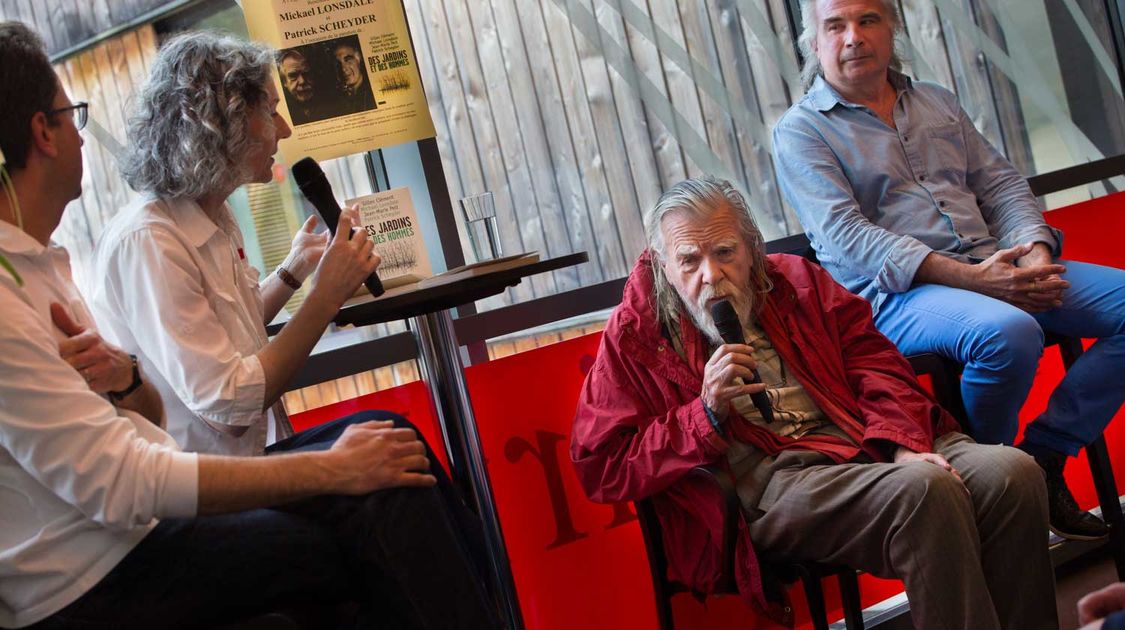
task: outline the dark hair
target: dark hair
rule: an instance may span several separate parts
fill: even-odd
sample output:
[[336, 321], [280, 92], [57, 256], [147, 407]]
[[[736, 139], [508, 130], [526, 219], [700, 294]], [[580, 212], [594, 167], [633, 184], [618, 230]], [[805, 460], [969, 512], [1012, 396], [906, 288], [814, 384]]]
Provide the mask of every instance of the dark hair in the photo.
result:
[[25, 167], [31, 143], [30, 120], [36, 113], [49, 111], [60, 88], [58, 79], [51, 65], [41, 38], [22, 22], [0, 22], [0, 105], [0, 144], [8, 169]]

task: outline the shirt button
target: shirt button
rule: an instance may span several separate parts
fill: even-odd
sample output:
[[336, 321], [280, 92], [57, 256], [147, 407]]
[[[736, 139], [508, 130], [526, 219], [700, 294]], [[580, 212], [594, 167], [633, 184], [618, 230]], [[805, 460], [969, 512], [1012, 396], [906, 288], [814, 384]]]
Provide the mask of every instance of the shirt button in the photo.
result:
[[920, 175], [919, 177], [919, 181], [924, 181], [926, 180], [926, 176], [924, 175]]
[[657, 347], [658, 352], [663, 352], [665, 348], [661, 345], [662, 346], [658, 346], [658, 349]]
[[940, 208], [941, 207], [946, 207], [946, 203], [943, 199], [942, 201], [939, 201]]
[[909, 140], [908, 136], [903, 135], [903, 141], [904, 143], [909, 141]]

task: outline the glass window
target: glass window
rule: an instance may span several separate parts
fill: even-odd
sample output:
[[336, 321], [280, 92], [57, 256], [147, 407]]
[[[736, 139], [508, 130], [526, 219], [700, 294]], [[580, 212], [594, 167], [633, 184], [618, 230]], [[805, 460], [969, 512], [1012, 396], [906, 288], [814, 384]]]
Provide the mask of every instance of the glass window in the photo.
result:
[[[1122, 99], [1121, 72], [1115, 60], [1112, 34], [1104, 3], [1069, 0], [994, 0], [966, 3], [955, 0], [935, 0], [931, 2], [902, 3], [906, 35], [902, 42], [911, 73], [917, 78], [936, 82], [954, 91], [980, 131], [1027, 176], [1053, 171], [1125, 152], [1125, 103]], [[1045, 202], [1050, 209], [1122, 189], [1125, 179], [1118, 179], [1048, 196]]]

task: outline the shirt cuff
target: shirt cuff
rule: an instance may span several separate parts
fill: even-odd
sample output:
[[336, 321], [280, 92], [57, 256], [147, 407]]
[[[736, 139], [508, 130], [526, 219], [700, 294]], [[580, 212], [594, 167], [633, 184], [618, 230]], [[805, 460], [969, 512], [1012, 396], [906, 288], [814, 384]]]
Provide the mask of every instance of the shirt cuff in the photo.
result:
[[1044, 242], [1051, 251], [1053, 257], [1059, 257], [1062, 253], [1063, 234], [1060, 230], [1048, 225], [1043, 225], [1014, 232], [1009, 237], [1002, 240], [1000, 244], [1000, 248], [1009, 248], [1024, 243]]
[[705, 403], [703, 403], [703, 409], [707, 417], [715, 431], [722, 434], [723, 430], [721, 425], [713, 410]]
[[160, 516], [164, 518], [189, 518], [197, 515], [198, 507], [199, 476], [198, 467], [198, 456], [194, 453], [175, 452], [171, 454], [171, 463], [168, 470], [164, 489], [163, 508], [160, 512]]
[[915, 275], [922, 262], [933, 250], [918, 240], [910, 236], [902, 236], [890, 249], [875, 279], [876, 286], [882, 291], [888, 293], [901, 293], [910, 289], [913, 284]]
[[192, 409], [197, 415], [213, 424], [240, 427], [250, 427], [264, 418], [265, 374], [259, 358], [255, 354], [243, 358], [239, 371], [236, 375], [234, 385], [223, 388], [218, 400], [202, 401]]

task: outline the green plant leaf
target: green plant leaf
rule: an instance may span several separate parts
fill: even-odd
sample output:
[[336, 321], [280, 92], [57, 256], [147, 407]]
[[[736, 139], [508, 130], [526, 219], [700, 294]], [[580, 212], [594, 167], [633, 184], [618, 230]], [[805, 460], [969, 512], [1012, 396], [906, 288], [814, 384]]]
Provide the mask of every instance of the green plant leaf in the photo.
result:
[[0, 255], [0, 265], [10, 273], [17, 283], [18, 286], [23, 286], [23, 281], [20, 275], [7, 259], [2, 255]]

